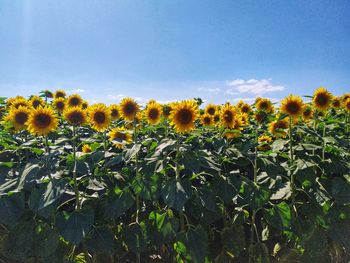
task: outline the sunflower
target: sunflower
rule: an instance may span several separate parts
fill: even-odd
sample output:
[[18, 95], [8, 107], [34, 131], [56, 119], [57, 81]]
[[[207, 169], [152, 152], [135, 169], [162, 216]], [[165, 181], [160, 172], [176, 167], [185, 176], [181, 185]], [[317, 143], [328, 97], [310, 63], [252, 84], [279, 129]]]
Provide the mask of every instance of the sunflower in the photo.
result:
[[269, 99], [263, 98], [256, 98], [255, 104], [258, 111], [265, 111], [267, 113], [272, 113], [274, 112], [274, 108], [272, 103]]
[[31, 103], [27, 100], [24, 98], [20, 96], [16, 97], [15, 99], [11, 100], [11, 102], [10, 107], [13, 108], [17, 108], [21, 106], [29, 108], [30, 106], [31, 108]]
[[320, 111], [324, 111], [328, 109], [332, 101], [332, 95], [328, 90], [323, 87], [321, 87], [316, 90], [315, 90], [313, 98], [313, 104], [316, 109]]
[[252, 109], [250, 105], [246, 103], [243, 103], [239, 108], [242, 113], [249, 114], [252, 110]]
[[302, 115], [304, 108], [304, 104], [300, 96], [290, 95], [286, 97], [281, 101], [281, 109], [280, 107], [281, 112], [290, 116], [296, 119], [300, 116]]
[[74, 94], [70, 95], [67, 99], [67, 102], [70, 107], [81, 106], [81, 105], [83, 101], [80, 95], [76, 94]]
[[9, 121], [12, 124], [16, 131], [22, 130], [22, 129], [26, 128], [26, 123], [29, 117], [30, 111], [27, 107], [20, 106], [17, 108], [12, 108], [9, 112], [9, 114], [5, 117], [5, 121]]
[[45, 89], [44, 94], [47, 98], [53, 98], [53, 93], [51, 91], [47, 90], [46, 91]]
[[65, 98], [66, 96], [66, 95], [65, 91], [61, 90], [57, 90], [55, 93], [54, 97], [57, 99], [58, 98]]
[[347, 110], [350, 114], [350, 98], [349, 98], [343, 103], [345, 110]]
[[89, 120], [92, 127], [94, 129], [100, 132], [102, 132], [106, 129], [107, 129], [109, 125], [111, 120], [111, 116], [110, 111], [107, 106], [101, 103], [100, 104], [96, 104], [89, 107], [88, 110]]
[[213, 120], [215, 124], [219, 123], [221, 118], [220, 116], [221, 115], [217, 113], [217, 115], [216, 113], [213, 117]]
[[82, 109], [87, 109], [89, 107], [89, 103], [87, 101], [83, 101], [81, 105]]
[[88, 153], [92, 152], [92, 150], [90, 146], [91, 145], [85, 144], [82, 146], [82, 152], [84, 153]]
[[53, 102], [53, 106], [60, 112], [64, 111], [66, 104], [66, 100], [63, 98], [62, 97], [55, 99]]
[[74, 126], [79, 126], [83, 125], [86, 121], [86, 112], [81, 107], [75, 106], [77, 107], [71, 107], [67, 108], [64, 112], [64, 117], [68, 123]]
[[161, 105], [155, 102], [153, 103], [149, 103], [147, 106], [144, 114], [146, 119], [149, 124], [155, 124], [159, 123], [161, 117], [162, 109]]
[[247, 126], [249, 123], [249, 115], [244, 113], [242, 113], [239, 115], [240, 121], [241, 119], [242, 126]]
[[33, 107], [36, 108], [40, 106], [42, 106], [42, 108], [45, 104], [44, 100], [41, 97], [37, 96], [33, 96], [30, 98], [30, 102]]
[[341, 98], [336, 96], [334, 96], [332, 100], [332, 104], [333, 108], [334, 108], [336, 109], [341, 107]]
[[18, 100], [27, 100], [22, 96], [15, 96], [17, 97], [12, 97], [7, 99], [6, 102], [7, 107], [11, 107], [14, 102]]
[[198, 106], [194, 101], [188, 100], [184, 100], [175, 105], [171, 113], [170, 117], [171, 123], [174, 127], [176, 131], [180, 133], [184, 133], [189, 132], [195, 128], [195, 122], [198, 116]]
[[264, 122], [267, 118], [267, 113], [263, 111], [259, 111], [255, 113], [255, 118], [256, 122], [260, 124]]
[[55, 114], [53, 109], [49, 107], [39, 107], [37, 108], [32, 110], [26, 123], [28, 131], [34, 135], [39, 136], [37, 135], [42, 135], [46, 136], [47, 135], [52, 131], [56, 129], [58, 125], [58, 120]]
[[347, 93], [343, 94], [341, 98], [342, 102], [344, 102], [348, 99], [350, 98], [350, 93]]
[[308, 106], [309, 107], [306, 107], [304, 108], [302, 116], [304, 121], [306, 122], [313, 118], [313, 112], [312, 108]]
[[139, 111], [139, 107], [135, 100], [131, 99], [133, 98], [126, 97], [128, 98], [123, 98], [119, 105], [119, 110], [121, 115], [124, 119], [129, 121], [133, 121], [135, 117], [137, 112]]
[[205, 109], [205, 113], [214, 116], [217, 111], [217, 106], [214, 104], [208, 104]]
[[285, 130], [289, 127], [289, 123], [287, 119], [285, 118], [286, 119], [276, 120], [272, 122], [268, 125], [268, 131], [276, 137], [278, 138], [280, 137], [284, 138], [287, 136], [287, 132]]
[[258, 150], [263, 151], [267, 151], [271, 149], [270, 144], [272, 141], [272, 137], [265, 135], [263, 135], [258, 138], [259, 145], [258, 148], [257, 146]]
[[213, 116], [207, 113], [206, 113], [202, 115], [201, 118], [201, 122], [204, 126], [208, 126], [212, 125], [214, 121]]
[[109, 107], [109, 109], [111, 113], [111, 119], [114, 120], [119, 119], [120, 116], [119, 111], [119, 106], [116, 104], [111, 104]]
[[239, 137], [241, 134], [241, 132], [237, 130], [235, 131], [225, 131], [223, 134], [223, 136], [227, 139], [231, 139]]
[[123, 148], [125, 144], [130, 144], [132, 141], [132, 135], [124, 128], [113, 128], [108, 134], [109, 140], [118, 148]]
[[162, 105], [162, 112], [164, 117], [167, 118], [170, 116], [172, 109], [171, 104], [166, 104]]
[[234, 107], [233, 106], [229, 104], [224, 104], [226, 105], [221, 108], [221, 123], [223, 127], [231, 129], [234, 126], [235, 122], [236, 111]]

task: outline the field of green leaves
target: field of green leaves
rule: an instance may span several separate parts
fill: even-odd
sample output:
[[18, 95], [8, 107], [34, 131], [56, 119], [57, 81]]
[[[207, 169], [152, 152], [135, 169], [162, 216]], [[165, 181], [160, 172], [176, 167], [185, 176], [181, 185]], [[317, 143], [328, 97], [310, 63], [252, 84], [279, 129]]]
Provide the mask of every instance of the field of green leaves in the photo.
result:
[[142, 107], [130, 98], [125, 98], [117, 105], [89, 104], [78, 95], [66, 95], [64, 91], [51, 92], [43, 91], [39, 96], [6, 98], [0, 100], [0, 262], [224, 262], [350, 262], [350, 93], [337, 98], [324, 88], [318, 88], [312, 96], [301, 97], [290, 95], [277, 104], [263, 98], [257, 98], [253, 105], [244, 102], [202, 106], [201, 98], [162, 105], [152, 100]]

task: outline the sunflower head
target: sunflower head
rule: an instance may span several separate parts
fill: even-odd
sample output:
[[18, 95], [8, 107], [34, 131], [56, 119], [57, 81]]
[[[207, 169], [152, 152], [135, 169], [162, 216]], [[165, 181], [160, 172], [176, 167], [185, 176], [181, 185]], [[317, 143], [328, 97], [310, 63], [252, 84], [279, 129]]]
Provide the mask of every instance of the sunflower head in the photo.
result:
[[30, 111], [27, 107], [20, 106], [17, 108], [11, 108], [11, 109], [5, 119], [6, 122], [10, 122], [16, 131], [18, 131], [22, 130], [26, 128], [26, 123], [29, 117]]
[[111, 116], [109, 108], [104, 104], [100, 103], [99, 104], [95, 104], [89, 107], [88, 110], [89, 121], [92, 128], [100, 132], [102, 132], [107, 129], [109, 125], [111, 120]]
[[272, 141], [272, 137], [265, 135], [263, 135], [258, 138], [259, 147], [258, 145], [257, 149], [258, 147], [258, 150], [263, 151], [267, 151], [271, 149], [270, 144]]
[[348, 99], [350, 98], [350, 93], [344, 93], [341, 98], [342, 102], [344, 102]]
[[348, 100], [344, 100], [346, 101], [343, 103], [345, 110], [349, 112], [350, 114], [350, 98], [346, 99]]
[[323, 87], [321, 87], [316, 90], [315, 91], [313, 97], [313, 104], [316, 109], [320, 111], [324, 111], [328, 109], [332, 101], [332, 95], [328, 90]]
[[234, 107], [230, 104], [225, 104], [221, 109], [221, 123], [223, 127], [231, 129], [234, 126], [235, 122], [236, 111]]
[[241, 132], [237, 130], [233, 131], [225, 131], [223, 134], [224, 137], [229, 140], [232, 139], [239, 137], [241, 134]]
[[255, 105], [257, 110], [259, 111], [263, 111], [269, 114], [274, 112], [274, 108], [272, 102], [268, 99], [258, 97], [260, 98], [256, 98]]
[[163, 105], [162, 106], [162, 112], [164, 117], [167, 118], [170, 116], [171, 112], [172, 109], [171, 104], [165, 104]]
[[249, 115], [244, 113], [241, 113], [241, 115], [240, 113], [238, 117], [241, 121], [241, 126], [245, 126], [249, 125]]
[[81, 106], [81, 105], [83, 101], [80, 95], [77, 94], [74, 94], [70, 95], [67, 99], [67, 103], [69, 107]]
[[86, 112], [81, 107], [77, 107], [71, 107], [67, 108], [64, 112], [64, 117], [66, 121], [70, 124], [74, 126], [79, 126], [83, 125], [86, 121]]
[[84, 100], [81, 105], [82, 109], [87, 109], [89, 107], [89, 103], [88, 102]]
[[302, 116], [304, 121], [306, 121], [306, 122], [312, 119], [313, 117], [313, 111], [311, 107], [309, 106], [308, 106], [304, 108]]
[[120, 118], [119, 110], [119, 106], [116, 104], [112, 104], [108, 107], [109, 109], [111, 114], [111, 118], [112, 120], [116, 120]]
[[243, 103], [239, 108], [241, 113], [248, 114], [252, 111], [252, 109], [250, 105], [246, 103]]
[[267, 113], [263, 111], [258, 111], [256, 112], [255, 113], [255, 118], [256, 122], [260, 124], [266, 121], [267, 119]]
[[34, 135], [38, 136], [39, 135], [47, 136], [49, 133], [57, 128], [58, 124], [58, 120], [53, 109], [49, 107], [39, 107], [37, 108], [32, 110], [26, 123], [28, 131]]
[[217, 110], [217, 106], [214, 104], [208, 104], [205, 109], [205, 113], [213, 116], [216, 114]]
[[127, 120], [128, 121], [133, 121], [136, 115], [139, 110], [139, 106], [136, 102], [136, 101], [131, 98], [127, 97], [128, 98], [123, 98], [119, 105], [119, 111], [123, 119]]
[[300, 96], [290, 95], [286, 97], [281, 101], [281, 109], [280, 107], [281, 112], [290, 116], [296, 119], [300, 116], [302, 115], [304, 108], [304, 104]]
[[213, 116], [213, 120], [215, 124], [218, 124], [220, 122], [221, 118], [220, 114], [218, 113], [217, 113]]
[[64, 98], [60, 97], [61, 98], [54, 99], [53, 102], [53, 106], [60, 112], [64, 111], [66, 104], [66, 100]]
[[43, 94], [44, 92], [44, 96], [46, 96], [48, 98], [53, 98], [53, 96], [54, 96], [52, 92], [48, 90], [44, 90]]
[[18, 100], [27, 100], [22, 96], [15, 96], [17, 97], [12, 97], [7, 99], [6, 102], [7, 107], [11, 107], [14, 102]]
[[11, 100], [10, 104], [10, 108], [17, 108], [21, 106], [29, 108], [31, 107], [31, 102], [20, 96], [17, 97], [12, 100]]
[[155, 124], [159, 123], [161, 116], [162, 110], [162, 106], [159, 104], [155, 102], [154, 103], [150, 103], [148, 104], [146, 109], [144, 113], [146, 119], [149, 124]]
[[56, 98], [54, 99], [61, 98], [65, 98], [66, 96], [66, 95], [65, 91], [61, 90], [57, 90], [55, 93], [54, 97]]
[[92, 152], [92, 150], [90, 146], [91, 145], [85, 144], [82, 146], [82, 152], [84, 153], [88, 153]]
[[180, 133], [186, 133], [192, 131], [195, 127], [195, 122], [198, 117], [198, 106], [195, 101], [189, 100], [184, 100], [175, 105], [170, 115], [171, 125], [173, 125], [176, 131]]
[[123, 148], [125, 144], [130, 144], [132, 141], [132, 136], [129, 131], [128, 131], [124, 128], [113, 128], [108, 134], [109, 140], [118, 148]]
[[45, 104], [44, 100], [41, 97], [37, 96], [33, 96], [30, 98], [30, 102], [33, 108], [38, 108], [36, 107], [42, 106], [42, 108]]
[[341, 101], [342, 101], [340, 97], [334, 96], [332, 100], [332, 104], [333, 108], [337, 109], [341, 107]]
[[287, 133], [286, 130], [289, 126], [289, 123], [287, 119], [285, 118], [286, 119], [276, 120], [272, 122], [268, 125], [268, 131], [272, 134], [277, 138], [283, 138], [287, 137]]
[[203, 126], [209, 126], [213, 124], [214, 122], [214, 120], [213, 115], [211, 115], [207, 113], [206, 113], [202, 115], [201, 118], [201, 122]]

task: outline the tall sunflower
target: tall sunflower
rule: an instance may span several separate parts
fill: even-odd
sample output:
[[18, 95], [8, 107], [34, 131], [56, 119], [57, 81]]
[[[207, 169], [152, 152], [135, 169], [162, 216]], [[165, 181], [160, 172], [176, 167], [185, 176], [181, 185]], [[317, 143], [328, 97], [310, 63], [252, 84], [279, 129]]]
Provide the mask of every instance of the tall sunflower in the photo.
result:
[[57, 98], [53, 100], [53, 106], [60, 112], [64, 111], [64, 110], [66, 106], [66, 100], [64, 98], [60, 97], [61, 98]]
[[15, 96], [17, 97], [12, 97], [7, 99], [6, 102], [7, 107], [11, 107], [14, 102], [18, 100], [27, 100], [22, 96]]
[[263, 111], [269, 114], [274, 112], [274, 108], [272, 102], [268, 99], [259, 97], [259, 98], [256, 99], [255, 104], [257, 110], [259, 111]]
[[67, 102], [68, 106], [73, 107], [77, 106], [81, 106], [81, 105], [83, 101], [80, 95], [76, 94], [74, 94], [70, 95], [67, 99]]
[[177, 132], [182, 133], [186, 133], [192, 131], [195, 127], [195, 122], [198, 117], [198, 105], [193, 101], [188, 100], [184, 100], [175, 105], [171, 113], [170, 117], [171, 123], [174, 127]]
[[300, 96], [290, 95], [286, 97], [281, 101], [281, 109], [280, 107], [281, 112], [290, 116], [296, 119], [300, 116], [302, 115], [304, 109], [304, 105], [303, 101]]
[[116, 104], [111, 104], [109, 107], [109, 109], [111, 113], [111, 118], [112, 120], [116, 120], [120, 118], [119, 110], [119, 106]]
[[108, 134], [109, 140], [118, 148], [123, 148], [125, 144], [130, 144], [132, 141], [132, 136], [129, 131], [128, 131], [124, 128], [113, 128]]
[[88, 102], [84, 100], [81, 105], [82, 109], [87, 109], [89, 107], [89, 103]]
[[343, 103], [348, 99], [350, 98], [350, 93], [344, 93], [341, 98], [341, 99]]
[[111, 120], [111, 116], [110, 111], [107, 106], [101, 103], [97, 104], [95, 104], [89, 107], [88, 110], [89, 121], [92, 128], [100, 132], [102, 132], [107, 129], [109, 125]]
[[304, 108], [302, 115], [303, 120], [306, 122], [307, 122], [313, 118], [313, 111], [311, 107], [309, 106], [308, 106]]
[[162, 109], [161, 105], [155, 102], [153, 103], [149, 103], [146, 108], [144, 114], [146, 119], [149, 124], [155, 124], [159, 123], [161, 117]]
[[49, 133], [57, 128], [58, 124], [58, 120], [53, 109], [49, 107], [39, 107], [37, 108], [32, 110], [26, 123], [28, 131], [34, 135], [38, 136], [39, 135], [47, 136]]
[[7, 121], [11, 123], [15, 129], [17, 131], [22, 130], [26, 128], [26, 123], [29, 117], [30, 111], [27, 107], [20, 106], [17, 108], [12, 108], [9, 112], [9, 114], [5, 117], [5, 121]]
[[123, 118], [128, 121], [133, 121], [136, 115], [139, 110], [139, 107], [135, 100], [132, 99], [132, 98], [126, 97], [128, 98], [123, 98], [119, 105], [119, 110], [122, 117]]
[[84, 144], [82, 147], [82, 152], [84, 153], [88, 153], [92, 152], [92, 149], [90, 145], [88, 144]]
[[337, 109], [341, 107], [341, 98], [336, 96], [334, 96], [332, 100], [332, 104], [333, 108]]
[[81, 107], [75, 106], [77, 107], [71, 107], [67, 108], [64, 112], [64, 117], [66, 121], [70, 124], [74, 126], [79, 126], [83, 125], [86, 121], [86, 117], [87, 118], [85, 110], [84, 111]]
[[171, 104], [166, 104], [162, 105], [162, 112], [164, 117], [167, 118], [170, 116], [172, 109]]
[[210, 115], [214, 116], [217, 111], [217, 106], [214, 104], [208, 104], [205, 109], [205, 113]]
[[55, 93], [54, 97], [57, 99], [58, 98], [65, 98], [66, 96], [66, 95], [65, 91], [61, 90], [57, 90]]
[[350, 98], [346, 99], [348, 100], [345, 100], [344, 104], [343, 102], [344, 108], [344, 109], [348, 111], [350, 114]]
[[42, 106], [42, 108], [45, 104], [44, 100], [41, 97], [37, 96], [33, 96], [30, 98], [30, 102], [32, 106], [32, 107], [36, 108], [40, 106]]
[[207, 126], [209, 126], [213, 124], [214, 122], [214, 120], [213, 115], [211, 115], [207, 113], [203, 114], [201, 117], [201, 121], [202, 125]]
[[31, 107], [31, 102], [26, 99], [20, 96], [16, 97], [15, 99], [11, 100], [11, 102], [10, 107], [13, 108], [17, 108], [21, 106], [26, 107]]
[[241, 112], [242, 113], [249, 114], [252, 110], [251, 106], [249, 104], [245, 103], [243, 103], [239, 108]]
[[258, 150], [263, 151], [267, 151], [271, 149], [270, 144], [272, 141], [272, 137], [271, 137], [267, 135], [263, 135], [258, 138], [259, 147], [258, 145]]
[[320, 87], [314, 91], [313, 101], [313, 105], [316, 109], [320, 111], [324, 111], [328, 109], [331, 104], [332, 100], [332, 95], [328, 90], [323, 87]]
[[278, 138], [282, 137], [283, 138], [287, 137], [287, 133], [286, 130], [289, 126], [289, 121], [286, 119], [282, 119], [280, 120], [276, 120], [272, 122], [268, 125], [268, 131], [276, 137]]
[[221, 115], [220, 113], [221, 119], [221, 123], [223, 127], [231, 129], [234, 126], [235, 122], [236, 111], [234, 107], [233, 106], [229, 104], [225, 104], [221, 109]]

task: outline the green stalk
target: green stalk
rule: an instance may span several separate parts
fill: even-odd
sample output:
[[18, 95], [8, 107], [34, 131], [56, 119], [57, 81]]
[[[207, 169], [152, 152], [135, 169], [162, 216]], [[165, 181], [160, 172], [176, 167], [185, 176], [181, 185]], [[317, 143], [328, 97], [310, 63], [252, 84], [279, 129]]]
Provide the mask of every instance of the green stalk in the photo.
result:
[[73, 144], [72, 142], [73, 150], [73, 157], [74, 165], [73, 172], [73, 176], [74, 190], [76, 198], [76, 203], [75, 207], [77, 211], [79, 211], [81, 207], [80, 202], [80, 196], [78, 188], [77, 177], [76, 168], [77, 164], [76, 159], [76, 128], [73, 124]]
[[[292, 215], [294, 219], [295, 217], [295, 210], [294, 206], [295, 202], [295, 180], [294, 175], [292, 170], [290, 168], [290, 173], [291, 179], [290, 177], [291, 193], [291, 197]], [[294, 160], [293, 153], [293, 145], [292, 134], [292, 130], [293, 120], [291, 116], [289, 118], [289, 137], [290, 163], [291, 168], [293, 165]]]
[[322, 139], [323, 137], [322, 153], [322, 161], [326, 160], [325, 159], [325, 145], [326, 147], [325, 143], [325, 139], [324, 139], [326, 135], [326, 125], [324, 121], [323, 128], [323, 134]]
[[[176, 144], [176, 180], [179, 182], [181, 178], [180, 177], [180, 165], [179, 161], [180, 151], [180, 138], [178, 134], [177, 133]], [[182, 210], [181, 212], [180, 210], [179, 215], [180, 223], [180, 227], [181, 231], [185, 231], [184, 215]]]
[[[136, 223], [139, 223], [140, 204], [140, 199], [138, 194], [136, 194], [136, 220], [135, 218]], [[134, 130], [134, 143], [136, 146], [137, 142], [137, 134], [136, 123], [136, 119], [135, 117], [133, 122]], [[136, 175], [136, 179], [138, 176], [139, 167], [138, 158], [138, 153], [136, 153], [135, 158], [136, 172], [135, 170]]]

